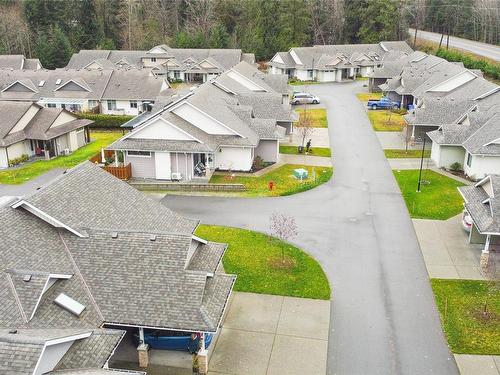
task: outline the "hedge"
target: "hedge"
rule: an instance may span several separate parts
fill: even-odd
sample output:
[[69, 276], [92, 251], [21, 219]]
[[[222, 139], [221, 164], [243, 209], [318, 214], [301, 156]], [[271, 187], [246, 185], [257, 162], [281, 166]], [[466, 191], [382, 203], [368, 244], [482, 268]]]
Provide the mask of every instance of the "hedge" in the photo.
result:
[[80, 113], [76, 116], [82, 119], [89, 119], [95, 122], [89, 127], [93, 128], [102, 129], [120, 128], [120, 126], [136, 116], [124, 115], [112, 115], [102, 114], [84, 113]]
[[489, 76], [495, 79], [500, 79], [500, 64], [494, 64], [489, 62], [485, 60], [475, 58], [467, 55], [455, 50], [438, 49], [435, 54], [440, 57], [445, 59], [449, 61], [462, 62], [466, 68], [471, 69], [479, 69], [483, 71], [485, 75]]

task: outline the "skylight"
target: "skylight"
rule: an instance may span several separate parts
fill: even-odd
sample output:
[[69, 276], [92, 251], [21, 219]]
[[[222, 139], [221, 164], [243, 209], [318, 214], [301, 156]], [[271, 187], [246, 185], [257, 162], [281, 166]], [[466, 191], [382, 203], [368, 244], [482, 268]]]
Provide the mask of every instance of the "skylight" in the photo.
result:
[[68, 296], [63, 293], [60, 293], [54, 301], [56, 304], [77, 316], [80, 316], [83, 311], [85, 308], [85, 306]]
[[40, 87], [41, 87], [45, 84], [45, 80], [41, 80], [38, 85]]
[[56, 85], [59, 85], [60, 84], [62, 80], [61, 79], [57, 79], [56, 81]]

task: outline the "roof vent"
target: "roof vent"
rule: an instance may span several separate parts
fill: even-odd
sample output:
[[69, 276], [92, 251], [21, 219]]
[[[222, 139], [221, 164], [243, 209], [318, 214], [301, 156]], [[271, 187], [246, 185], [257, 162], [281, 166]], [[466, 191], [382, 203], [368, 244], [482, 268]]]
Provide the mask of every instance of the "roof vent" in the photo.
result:
[[56, 80], [56, 85], [59, 85], [61, 83], [61, 79], [60, 78]]
[[38, 85], [40, 87], [44, 86], [45, 82], [45, 80], [41, 80]]
[[29, 282], [31, 280], [32, 276], [31, 274], [27, 274], [23, 276], [23, 281], [25, 282]]
[[112, 238], [114, 239], [118, 238], [118, 232], [112, 232], [111, 235]]
[[156, 241], [156, 235], [151, 235], [150, 237], [150, 241]]
[[77, 316], [80, 316], [85, 308], [85, 306], [68, 296], [63, 293], [60, 293], [54, 301], [56, 304]]
[[8, 333], [11, 334], [17, 334], [18, 330], [17, 332], [17, 329], [12, 329], [11, 331], [10, 329]]

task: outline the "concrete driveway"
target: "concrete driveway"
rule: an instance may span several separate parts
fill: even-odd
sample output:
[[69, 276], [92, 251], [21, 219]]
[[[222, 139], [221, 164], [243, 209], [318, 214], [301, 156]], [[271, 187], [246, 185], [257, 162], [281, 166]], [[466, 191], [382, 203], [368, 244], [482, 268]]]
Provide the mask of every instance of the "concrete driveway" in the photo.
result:
[[468, 243], [468, 234], [462, 229], [461, 214], [445, 221], [433, 220], [413, 219], [414, 225], [430, 278], [468, 279], [479, 280], [483, 279], [480, 270], [480, 258], [483, 245]]
[[328, 374], [367, 375], [412, 374], [458, 374], [458, 368], [445, 342], [427, 272], [411, 220], [389, 165], [383, 153], [377, 137], [370, 124], [362, 103], [354, 95], [363, 90], [361, 81], [341, 84], [321, 84], [309, 86], [308, 90], [320, 97], [327, 108], [331, 144], [333, 148], [335, 174], [332, 180], [315, 189], [289, 197], [249, 199], [240, 198], [168, 196], [162, 201], [168, 206], [186, 216], [201, 219], [204, 223], [234, 226], [267, 232], [269, 227], [269, 217], [274, 212], [283, 212], [295, 217], [300, 233], [293, 242], [306, 250], [320, 262], [331, 283], [335, 302], [331, 309], [327, 370]]
[[229, 308], [226, 318], [209, 362], [209, 374], [260, 375], [279, 375], [283, 374], [292, 375], [315, 375], [325, 374], [326, 368], [329, 328], [330, 305], [329, 301], [236, 292]]

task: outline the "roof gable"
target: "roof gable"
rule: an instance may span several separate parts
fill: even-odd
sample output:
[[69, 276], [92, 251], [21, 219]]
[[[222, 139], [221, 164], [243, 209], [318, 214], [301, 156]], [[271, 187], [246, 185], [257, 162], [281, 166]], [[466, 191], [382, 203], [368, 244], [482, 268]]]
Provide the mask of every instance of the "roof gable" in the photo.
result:
[[32, 82], [28, 80], [17, 80], [2, 90], [2, 92], [30, 92], [37, 93], [38, 91], [34, 86]]
[[146, 139], [180, 140], [183, 141], [196, 141], [201, 143], [200, 141], [186, 132], [165, 119], [159, 116], [157, 116], [141, 127], [135, 130], [125, 137], [123, 139], [129, 138]]
[[70, 79], [63, 84], [54, 89], [54, 91], [83, 91], [90, 92], [91, 90], [88, 86], [83, 80], [79, 81], [78, 81], [74, 79]]

